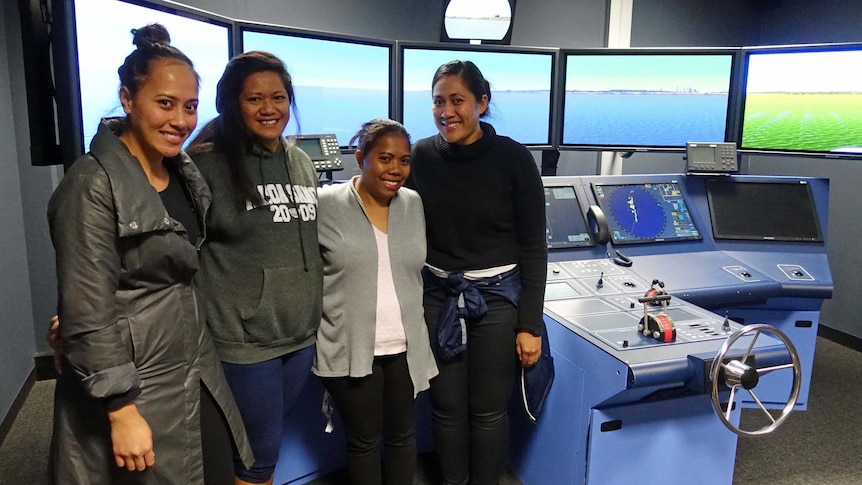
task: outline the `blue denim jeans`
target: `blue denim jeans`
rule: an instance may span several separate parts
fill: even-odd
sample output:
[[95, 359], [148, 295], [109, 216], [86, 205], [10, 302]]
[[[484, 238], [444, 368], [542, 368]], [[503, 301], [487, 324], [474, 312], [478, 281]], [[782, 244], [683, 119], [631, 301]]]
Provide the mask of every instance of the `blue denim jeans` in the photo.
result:
[[264, 483], [272, 476], [278, 459], [283, 433], [283, 417], [290, 412], [310, 375], [313, 358], [315, 354], [315, 347], [311, 346], [274, 359], [254, 364], [239, 364], [223, 363], [224, 372], [243, 420], [256, 461], [250, 469], [246, 469], [238, 458], [234, 457], [234, 468], [237, 477], [251, 483]]

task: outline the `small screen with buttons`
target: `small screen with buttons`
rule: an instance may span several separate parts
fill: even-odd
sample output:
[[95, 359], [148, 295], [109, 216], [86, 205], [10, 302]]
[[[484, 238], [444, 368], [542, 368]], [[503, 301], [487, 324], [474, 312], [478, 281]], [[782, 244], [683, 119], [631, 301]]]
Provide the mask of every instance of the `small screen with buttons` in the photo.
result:
[[322, 172], [343, 170], [343, 164], [341, 158], [341, 153], [338, 142], [334, 134], [319, 134], [317, 135], [296, 135], [291, 138], [295, 145], [308, 155], [317, 172]]
[[704, 172], [711, 173], [729, 173], [738, 171], [736, 145], [733, 143], [702, 143], [688, 142], [686, 148], [687, 172], [692, 173]]

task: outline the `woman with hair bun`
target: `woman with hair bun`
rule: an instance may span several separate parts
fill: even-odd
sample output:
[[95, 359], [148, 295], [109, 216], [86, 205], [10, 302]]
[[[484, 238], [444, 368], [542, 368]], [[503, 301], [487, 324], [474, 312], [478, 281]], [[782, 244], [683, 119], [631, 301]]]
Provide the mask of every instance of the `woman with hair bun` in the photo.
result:
[[56, 385], [50, 467], [54, 484], [203, 484], [199, 410], [202, 392], [209, 392], [218, 404], [234, 436], [236, 448], [247, 464], [252, 458], [244, 430], [195, 297], [192, 280], [198, 268], [197, 249], [205, 237], [203, 222], [211, 201], [210, 191], [200, 173], [181, 147], [196, 126], [199, 81], [190, 59], [170, 44], [169, 34], [161, 25], [155, 24], [133, 31], [135, 48], [118, 70], [121, 84], [119, 95], [126, 117], [103, 120], [88, 152], [71, 166], [49, 202], [48, 218], [56, 255], [59, 297], [59, 333], [63, 343], [62, 370]]

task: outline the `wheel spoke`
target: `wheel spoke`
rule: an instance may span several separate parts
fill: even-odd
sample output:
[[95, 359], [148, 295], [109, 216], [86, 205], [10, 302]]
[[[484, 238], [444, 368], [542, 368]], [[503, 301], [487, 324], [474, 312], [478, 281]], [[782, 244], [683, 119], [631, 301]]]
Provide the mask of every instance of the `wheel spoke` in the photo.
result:
[[761, 333], [761, 329], [757, 329], [753, 335], [752, 340], [750, 344], [746, 350], [741, 360], [742, 363], [746, 363], [752, 351], [757, 339]]
[[773, 417], [765, 407], [760, 400], [754, 393], [751, 389], [748, 389], [747, 391], [757, 404], [759, 408], [763, 411], [773, 424], [775, 423], [775, 419]]
[[735, 385], [730, 388], [731, 389], [728, 402], [727, 404], [727, 408], [725, 412], [725, 418], [729, 423], [730, 419], [730, 416], [733, 404], [736, 390], [739, 386]]
[[794, 364], [790, 363], [791, 364], [786, 364], [768, 367], [760, 368], [762, 369], [757, 369], [757, 375], [762, 376], [778, 370], [787, 369], [792, 369]]

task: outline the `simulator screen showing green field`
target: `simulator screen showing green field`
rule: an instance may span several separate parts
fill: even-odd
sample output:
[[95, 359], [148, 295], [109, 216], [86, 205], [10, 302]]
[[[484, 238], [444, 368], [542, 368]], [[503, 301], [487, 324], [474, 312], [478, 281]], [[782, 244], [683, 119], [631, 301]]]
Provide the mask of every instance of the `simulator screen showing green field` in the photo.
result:
[[862, 48], [855, 50], [805, 52], [749, 53], [741, 148], [769, 150], [846, 153], [862, 153], [862, 65]]

